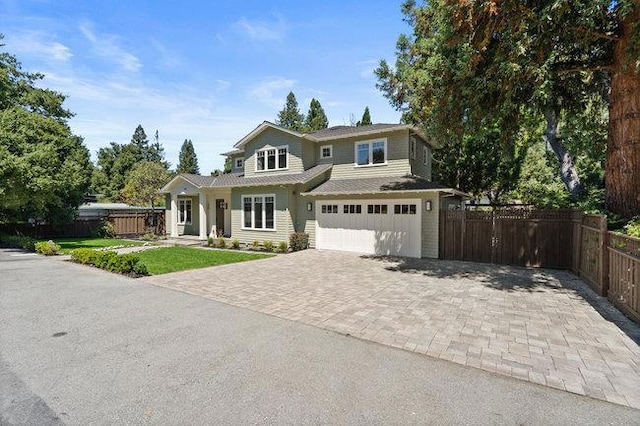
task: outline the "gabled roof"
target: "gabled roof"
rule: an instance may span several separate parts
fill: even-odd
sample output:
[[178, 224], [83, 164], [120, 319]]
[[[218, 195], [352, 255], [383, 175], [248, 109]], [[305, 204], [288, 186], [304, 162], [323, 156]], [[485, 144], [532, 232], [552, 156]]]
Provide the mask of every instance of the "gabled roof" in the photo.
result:
[[193, 174], [180, 173], [164, 186], [160, 190], [160, 192], [169, 192], [169, 188], [177, 181], [181, 179], [186, 181], [198, 188], [208, 187], [212, 186], [216, 179], [216, 177], [210, 176], [205, 176]]
[[263, 186], [294, 184], [304, 184], [323, 174], [332, 168], [332, 164], [320, 164], [304, 171], [305, 172], [298, 173], [275, 175], [259, 175], [252, 177], [245, 177], [243, 173], [234, 173], [219, 175], [212, 187], [240, 187]]
[[446, 192], [467, 197], [467, 194], [455, 189], [432, 182], [420, 177], [411, 175], [395, 177], [380, 177], [349, 179], [331, 179], [323, 183], [314, 189], [300, 195], [309, 195], [313, 196], [328, 195], [345, 195], [368, 194], [415, 192]]
[[259, 125], [252, 131], [235, 144], [234, 143], [234, 148], [241, 150], [243, 146], [256, 137], [265, 130], [270, 128], [299, 137], [303, 137], [304, 134], [291, 130], [275, 124], [268, 121], [264, 121], [263, 123]]

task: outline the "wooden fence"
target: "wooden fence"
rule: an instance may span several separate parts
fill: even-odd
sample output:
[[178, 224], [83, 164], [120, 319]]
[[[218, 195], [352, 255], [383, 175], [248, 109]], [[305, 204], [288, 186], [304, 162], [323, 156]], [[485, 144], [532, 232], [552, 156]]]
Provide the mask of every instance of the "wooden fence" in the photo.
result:
[[612, 303], [636, 322], [640, 321], [640, 239], [613, 233], [607, 230], [606, 216], [584, 215], [580, 212], [565, 210], [497, 210], [493, 212], [461, 211], [443, 211], [440, 220], [440, 255], [441, 259], [474, 261], [513, 265], [541, 267], [571, 270], [591, 286], [599, 295], [608, 297]]
[[152, 213], [148, 211], [111, 212], [103, 218], [78, 219], [70, 223], [61, 225], [43, 224], [34, 225], [30, 224], [0, 224], [0, 233], [12, 235], [18, 234], [32, 237], [36, 239], [88, 237], [94, 236], [103, 225], [103, 219], [113, 224], [116, 235], [120, 237], [129, 237], [141, 235], [151, 231], [159, 235], [165, 235], [165, 214], [163, 210], [157, 210]]

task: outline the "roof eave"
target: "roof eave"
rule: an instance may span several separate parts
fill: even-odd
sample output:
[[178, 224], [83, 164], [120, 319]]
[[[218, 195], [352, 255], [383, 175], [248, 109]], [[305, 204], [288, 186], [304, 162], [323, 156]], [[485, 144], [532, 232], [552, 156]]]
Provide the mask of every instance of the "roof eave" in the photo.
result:
[[303, 137], [306, 135], [277, 125], [268, 121], [265, 121], [259, 125], [252, 131], [235, 144], [233, 148], [240, 149], [250, 141], [261, 133], [267, 128], [271, 128], [299, 137]]
[[423, 189], [401, 190], [373, 191], [352, 191], [313, 193], [313, 191], [300, 193], [301, 196], [333, 196], [356, 195], [377, 195], [386, 194], [384, 195], [393, 194], [420, 193], [439, 192], [450, 193], [453, 195], [467, 196], [469, 195], [451, 188], [434, 188], [432, 189]]

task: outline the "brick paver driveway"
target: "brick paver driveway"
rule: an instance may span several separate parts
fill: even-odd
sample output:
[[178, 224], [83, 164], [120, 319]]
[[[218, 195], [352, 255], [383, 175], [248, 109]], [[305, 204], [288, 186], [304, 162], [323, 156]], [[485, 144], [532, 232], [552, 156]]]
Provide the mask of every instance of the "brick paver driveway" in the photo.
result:
[[457, 363], [640, 409], [640, 328], [626, 319], [573, 275], [568, 272], [431, 260], [370, 258], [346, 253], [308, 250], [268, 259], [144, 278], [149, 283], [361, 338], [452, 361]]

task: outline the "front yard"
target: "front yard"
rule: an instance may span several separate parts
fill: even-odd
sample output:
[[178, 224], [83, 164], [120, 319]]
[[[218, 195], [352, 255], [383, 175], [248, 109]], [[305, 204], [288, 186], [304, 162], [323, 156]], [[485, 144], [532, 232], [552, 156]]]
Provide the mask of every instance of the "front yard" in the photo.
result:
[[140, 258], [140, 262], [146, 266], [149, 274], [156, 275], [180, 271], [247, 261], [267, 258], [274, 255], [255, 253], [251, 253], [217, 250], [206, 250], [195, 248], [179, 246], [167, 247], [148, 249], [135, 254]]
[[65, 254], [69, 254], [71, 250], [79, 248], [84, 248], [101, 249], [111, 247], [132, 247], [141, 246], [145, 244], [144, 242], [125, 239], [113, 238], [62, 238], [52, 240], [61, 247], [60, 253]]

